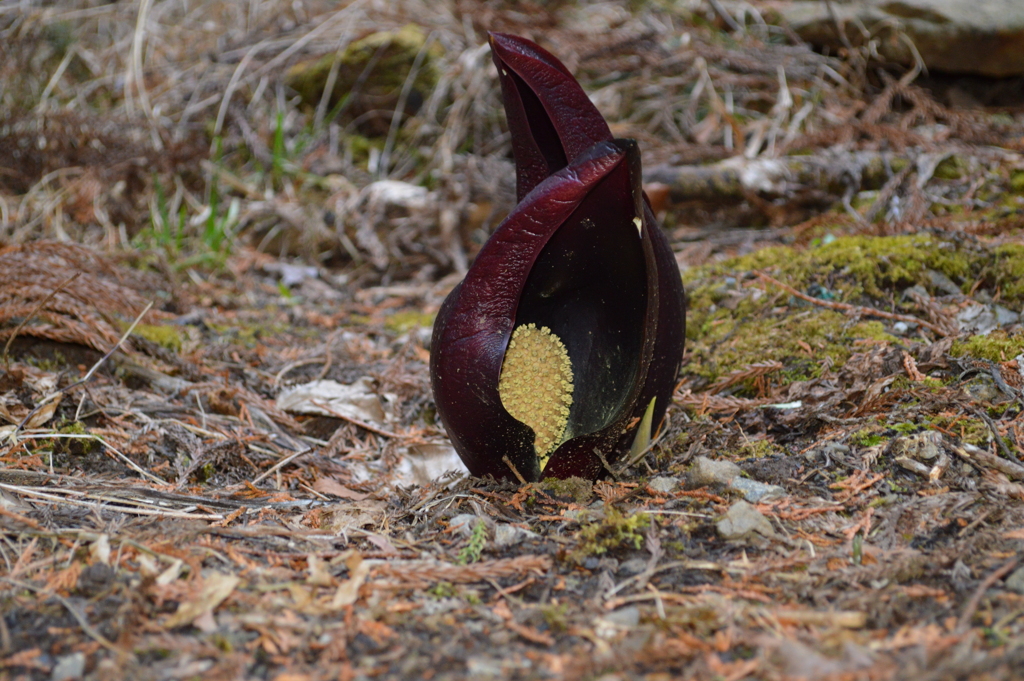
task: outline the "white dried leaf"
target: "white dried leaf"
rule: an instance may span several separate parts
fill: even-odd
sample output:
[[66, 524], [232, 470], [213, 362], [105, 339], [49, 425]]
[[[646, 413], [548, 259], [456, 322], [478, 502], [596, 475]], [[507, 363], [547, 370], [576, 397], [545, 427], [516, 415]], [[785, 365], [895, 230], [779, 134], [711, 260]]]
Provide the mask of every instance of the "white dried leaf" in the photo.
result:
[[371, 377], [361, 377], [351, 384], [344, 384], [331, 380], [320, 380], [292, 387], [282, 392], [275, 402], [279, 409], [291, 413], [331, 416], [354, 419], [379, 427], [386, 427], [388, 423], [394, 420], [393, 406], [397, 399], [395, 395], [378, 393]]

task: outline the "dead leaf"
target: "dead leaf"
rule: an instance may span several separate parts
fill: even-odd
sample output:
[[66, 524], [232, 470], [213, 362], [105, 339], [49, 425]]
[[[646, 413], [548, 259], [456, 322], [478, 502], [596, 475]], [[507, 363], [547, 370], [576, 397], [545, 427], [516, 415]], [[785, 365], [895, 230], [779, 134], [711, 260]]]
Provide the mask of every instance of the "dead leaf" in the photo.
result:
[[426, 485], [452, 471], [464, 474], [469, 472], [452, 446], [446, 444], [430, 443], [412, 445], [406, 448], [401, 459], [396, 467], [392, 484], [397, 486]]
[[93, 562], [98, 563], [109, 564], [111, 548], [108, 535], [104, 533], [99, 535], [90, 545], [89, 552]]
[[308, 585], [329, 587], [335, 585], [335, 580], [329, 571], [326, 563], [315, 554], [309, 554], [307, 558], [308, 568], [309, 574], [306, 581]]
[[392, 406], [397, 398], [392, 395], [380, 395], [375, 388], [373, 379], [365, 376], [350, 384], [342, 384], [332, 380], [319, 380], [290, 388], [282, 392], [278, 397], [276, 403], [279, 409], [292, 413], [320, 415], [354, 419], [379, 427], [386, 427], [388, 422], [394, 420]]
[[210, 634], [216, 631], [218, 627], [218, 625], [212, 611], [208, 610], [199, 615], [192, 623], [192, 625], [204, 633]]
[[[0, 489], [0, 509], [5, 509], [17, 513], [22, 513], [33, 510], [33, 506], [25, 502], [19, 497]], [[0, 438], [4, 434], [0, 431]]]
[[364, 493], [357, 492], [346, 487], [333, 478], [319, 478], [313, 485], [314, 490], [323, 494], [331, 495], [336, 497], [358, 501], [365, 499], [368, 495]]
[[181, 602], [177, 610], [164, 624], [165, 628], [170, 629], [191, 624], [198, 618], [206, 613], [211, 612], [231, 594], [240, 581], [239, 577], [216, 572], [212, 572], [205, 577], [203, 585], [197, 594], [190, 600]]
[[314, 604], [315, 590], [314, 588], [298, 583], [293, 582], [287, 584], [287, 589], [291, 594], [294, 601], [294, 606], [298, 611], [313, 614], [317, 609]]
[[8, 423], [15, 424], [19, 423], [21, 419], [16, 416], [12, 414], [3, 401], [0, 401], [0, 418], [8, 422]]
[[329, 607], [333, 610], [339, 610], [355, 603], [358, 598], [359, 590], [365, 582], [369, 574], [371, 565], [361, 557], [360, 553], [353, 553], [346, 562], [350, 572], [350, 577], [338, 587]]
[[358, 529], [368, 526], [375, 526], [384, 516], [387, 504], [382, 500], [366, 499], [348, 503], [340, 503], [326, 510], [324, 527], [335, 533], [340, 534], [352, 529]]
[[58, 396], [39, 409], [28, 421], [25, 425], [25, 429], [31, 429], [38, 428], [50, 421], [54, 414], [62, 399], [62, 396]]
[[376, 546], [383, 552], [387, 554], [399, 554], [399, 552], [390, 541], [387, 537], [377, 534], [367, 534], [366, 539]]
[[20, 651], [6, 658], [0, 659], [0, 667], [4, 668], [19, 667], [49, 671], [52, 667], [44, 661], [39, 659], [42, 655], [40, 648], [31, 648], [26, 650]]
[[182, 560], [177, 558], [172, 561], [171, 565], [158, 575], [155, 581], [157, 585], [167, 585], [177, 580], [184, 570], [185, 566]]

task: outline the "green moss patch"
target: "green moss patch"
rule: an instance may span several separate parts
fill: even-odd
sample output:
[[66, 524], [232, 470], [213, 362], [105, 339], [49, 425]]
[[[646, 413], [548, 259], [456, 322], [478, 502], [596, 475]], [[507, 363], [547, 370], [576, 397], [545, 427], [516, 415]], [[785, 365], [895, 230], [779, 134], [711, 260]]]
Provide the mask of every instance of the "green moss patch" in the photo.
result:
[[1016, 194], [1024, 194], [1024, 170], [1016, 170], [1011, 173], [1010, 178], [1009, 187], [1011, 191]]
[[905, 288], [917, 284], [928, 285], [927, 269], [936, 270], [958, 283], [966, 283], [979, 255], [959, 250], [955, 245], [925, 234], [911, 236], [879, 237], [861, 236], [841, 237], [828, 244], [797, 254], [792, 263], [783, 268], [783, 274], [821, 285], [833, 283], [845, 301], [865, 295], [874, 298], [887, 298], [886, 291]]
[[173, 352], [180, 352], [183, 346], [183, 339], [180, 327], [165, 325], [155, 325], [137, 324], [134, 330], [133, 334], [157, 344]]
[[430, 328], [433, 323], [434, 315], [414, 310], [405, 310], [390, 315], [384, 322], [385, 328], [393, 332], [401, 334], [417, 327]]
[[1024, 352], [1024, 334], [1009, 335], [1001, 330], [996, 330], [984, 336], [978, 335], [955, 341], [950, 350], [950, 354], [955, 357], [964, 357], [964, 356], [993, 361], [1007, 361]]
[[1004, 300], [1017, 301], [1024, 299], [1024, 244], [1007, 244], [997, 247], [993, 250], [996, 285], [1001, 292]]
[[612, 506], [606, 506], [604, 519], [583, 526], [578, 535], [579, 546], [572, 556], [576, 561], [582, 563], [587, 557], [602, 554], [620, 549], [639, 549], [643, 544], [643, 532], [650, 524], [650, 516], [640, 511], [627, 516]]
[[570, 477], [565, 479], [548, 478], [539, 483], [541, 489], [553, 496], [568, 499], [577, 504], [585, 504], [593, 497], [593, 483], [589, 480], [577, 477]]
[[[868, 318], [855, 320], [838, 311], [818, 306], [750, 277], [753, 271], [762, 271], [811, 297], [917, 315], [916, 305], [903, 295], [908, 287], [922, 286], [936, 295], [946, 295], [933, 284], [937, 272], [966, 292], [980, 285], [998, 295], [1002, 303], [1018, 310], [1024, 301], [1024, 245], [1005, 245], [986, 250], [972, 242], [928, 234], [885, 237], [845, 236], [807, 248], [777, 246], [687, 271], [684, 276], [690, 298], [687, 333], [691, 359], [686, 372], [710, 383], [729, 372], [772, 359], [784, 363], [784, 370], [771, 379], [785, 383], [818, 377], [826, 367], [839, 368], [852, 354], [871, 342], [897, 342], [887, 331], [887, 321]], [[995, 334], [963, 340], [954, 345], [954, 353], [995, 360], [1011, 359], [1024, 350], [1024, 338]]]

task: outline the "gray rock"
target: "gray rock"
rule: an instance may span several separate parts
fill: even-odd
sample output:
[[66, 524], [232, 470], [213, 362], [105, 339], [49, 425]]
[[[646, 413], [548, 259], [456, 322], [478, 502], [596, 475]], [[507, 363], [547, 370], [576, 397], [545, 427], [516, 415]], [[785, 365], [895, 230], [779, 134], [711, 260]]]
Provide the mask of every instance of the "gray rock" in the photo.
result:
[[896, 457], [894, 461], [898, 465], [905, 469], [923, 477], [928, 477], [931, 469], [922, 463], [913, 459], [906, 457]]
[[688, 472], [687, 481], [690, 486], [695, 487], [718, 484], [727, 485], [742, 472], [738, 465], [728, 461], [714, 460], [699, 455], [694, 461]]
[[960, 331], [967, 333], [975, 333], [981, 335], [986, 335], [1000, 326], [995, 312], [990, 305], [985, 305], [977, 303], [971, 303], [956, 314], [956, 320]]
[[669, 493], [675, 490], [679, 485], [680, 480], [676, 477], [664, 476], [659, 476], [651, 479], [648, 484], [651, 488], [660, 493]]
[[1004, 403], [1013, 399], [1002, 391], [989, 374], [978, 374], [964, 383], [960, 386], [976, 401], [997, 404]]
[[765, 500], [779, 498], [786, 495], [786, 491], [783, 487], [762, 482], [739, 476], [733, 479], [729, 484], [730, 488], [740, 491], [744, 496], [745, 500], [752, 503], [756, 503]]
[[59, 657], [50, 677], [52, 681], [69, 681], [82, 678], [84, 674], [86, 661], [85, 654], [81, 652], [77, 652]]
[[639, 624], [640, 616], [640, 609], [635, 606], [628, 606], [603, 615], [604, 620], [622, 628], [631, 628], [635, 627]]
[[480, 656], [467, 659], [467, 671], [475, 676], [484, 677], [498, 677], [502, 675], [504, 671], [501, 660], [494, 658]]
[[[864, 43], [861, 26], [872, 33], [882, 57], [908, 65], [914, 64], [914, 57], [907, 45], [894, 31], [901, 28], [917, 49], [929, 70], [982, 75], [992, 77], [1009, 77], [1024, 74], [1024, 3], [1019, 0], [987, 0], [971, 2], [966, 0], [857, 0], [849, 3], [831, 2], [840, 25], [844, 26], [848, 38], [855, 46]], [[782, 10], [783, 19], [804, 39], [816, 45], [837, 49], [843, 47], [825, 2], [796, 2]]]
[[298, 265], [281, 262], [264, 264], [263, 268], [265, 271], [278, 275], [282, 284], [289, 288], [300, 284], [306, 280], [318, 277], [318, 269], [315, 267]]
[[775, 532], [769, 520], [748, 502], [744, 501], [737, 501], [716, 524], [717, 533], [725, 540], [736, 540], [748, 538], [755, 534], [770, 538], [775, 536]]
[[508, 678], [514, 675], [513, 672], [523, 672], [529, 670], [532, 666], [532, 661], [521, 656], [517, 657], [508, 656], [497, 658], [482, 656], [477, 656], [466, 659], [466, 668], [471, 678]]
[[935, 288], [949, 295], [958, 295], [962, 293], [960, 289], [948, 276], [941, 272], [929, 269], [927, 272], [930, 282]]
[[498, 523], [494, 529], [494, 543], [496, 547], [501, 548], [513, 546], [518, 544], [530, 538], [534, 538], [539, 536], [528, 530], [506, 523]]
[[632, 576], [641, 573], [646, 569], [648, 561], [642, 558], [634, 558], [626, 561], [621, 564], [618, 569], [618, 574], [625, 576]]
[[566, 521], [575, 522], [582, 522], [590, 518], [592, 512], [587, 509], [570, 509], [563, 512], [563, 517]]
[[994, 306], [994, 310], [997, 324], [1001, 327], [1007, 326], [1018, 323], [1021, 319], [1020, 314], [998, 304]]
[[1024, 594], [1024, 567], [1019, 567], [1005, 580], [1005, 587], [1008, 589], [1020, 594]]

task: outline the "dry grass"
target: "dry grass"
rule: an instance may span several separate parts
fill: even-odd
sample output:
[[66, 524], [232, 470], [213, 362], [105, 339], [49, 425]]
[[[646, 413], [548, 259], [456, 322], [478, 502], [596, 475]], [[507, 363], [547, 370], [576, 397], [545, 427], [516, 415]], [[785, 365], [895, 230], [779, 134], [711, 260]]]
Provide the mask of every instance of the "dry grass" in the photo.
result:
[[[41, 237], [65, 238], [110, 249], [148, 248], [221, 251], [237, 239], [282, 256], [298, 253], [317, 262], [364, 264], [372, 279], [407, 278], [417, 273], [459, 270], [510, 206], [511, 174], [495, 76], [484, 43], [486, 29], [516, 32], [548, 44], [579, 75], [619, 134], [638, 138], [650, 164], [723, 158], [742, 150], [748, 157], [771, 155], [809, 135], [822, 134], [846, 118], [854, 88], [847, 83], [847, 66], [795, 44], [751, 8], [746, 36], [733, 46], [714, 28], [696, 28], [689, 19], [708, 10], [701, 2], [679, 3], [671, 10], [648, 5], [634, 14], [612, 3], [585, 4], [369, 2], [291, 4], [274, 0], [248, 3], [143, 2], [133, 7], [66, 2], [55, 8], [21, 4], [1, 10], [0, 156], [9, 159], [0, 173], [0, 240], [19, 242]], [[396, 30], [411, 22], [423, 28], [436, 62], [437, 84], [416, 103], [400, 98], [398, 110], [372, 110], [355, 95], [344, 111], [364, 113], [326, 121], [324, 107], [300, 109], [285, 84], [288, 69], [303, 60], [337, 52], [373, 31]], [[431, 188], [424, 202], [398, 208], [376, 198], [372, 182], [392, 178]]]

